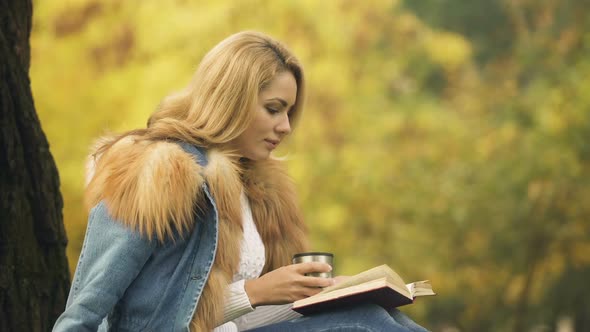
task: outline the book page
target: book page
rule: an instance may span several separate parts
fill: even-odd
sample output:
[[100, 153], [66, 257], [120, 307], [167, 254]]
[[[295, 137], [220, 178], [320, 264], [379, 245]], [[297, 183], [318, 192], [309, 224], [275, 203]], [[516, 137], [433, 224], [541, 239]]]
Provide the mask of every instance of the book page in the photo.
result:
[[311, 303], [321, 302], [325, 300], [362, 292], [380, 287], [387, 286], [387, 282], [385, 277], [381, 278], [356, 285], [352, 285], [345, 288], [332, 289], [331, 291], [327, 292], [321, 292], [315, 295], [294, 302], [294, 307], [303, 306], [307, 305]]
[[406, 286], [410, 292], [413, 298], [420, 296], [436, 295], [433, 290], [429, 280], [425, 280], [423, 281], [419, 281], [408, 284]]
[[336, 285], [327, 287], [323, 289], [321, 293], [325, 293], [355, 285], [356, 285], [373, 280], [385, 277], [391, 283], [400, 287], [404, 287], [405, 283], [398, 274], [394, 272], [391, 268], [386, 265], [381, 265], [368, 270], [367, 270], [356, 275], [352, 276], [346, 280]]

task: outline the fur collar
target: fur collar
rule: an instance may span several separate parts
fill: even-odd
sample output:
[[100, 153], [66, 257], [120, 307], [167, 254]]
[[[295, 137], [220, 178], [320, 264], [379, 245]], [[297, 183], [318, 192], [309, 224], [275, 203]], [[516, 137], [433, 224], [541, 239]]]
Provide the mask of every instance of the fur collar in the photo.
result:
[[[206, 167], [201, 166], [177, 144], [163, 141], [149, 141], [127, 136], [114, 144], [98, 158], [90, 155], [85, 202], [89, 209], [102, 200], [106, 202], [111, 216], [151, 239], [163, 241], [177, 234], [186, 235], [193, 228], [195, 208], [204, 204], [203, 182], [207, 184], [218, 208], [219, 224], [219, 247], [214, 263], [191, 324], [191, 331], [209, 331], [222, 322], [224, 293], [238, 268], [242, 228], [240, 196], [243, 190], [249, 200], [257, 228], [265, 245], [267, 255], [264, 273], [290, 263], [293, 254], [307, 249], [306, 230], [297, 203], [294, 187], [281, 162], [272, 158], [264, 161], [240, 163], [225, 153], [213, 150], [208, 152], [208, 163]], [[113, 143], [113, 138], [99, 140], [97, 146]]]

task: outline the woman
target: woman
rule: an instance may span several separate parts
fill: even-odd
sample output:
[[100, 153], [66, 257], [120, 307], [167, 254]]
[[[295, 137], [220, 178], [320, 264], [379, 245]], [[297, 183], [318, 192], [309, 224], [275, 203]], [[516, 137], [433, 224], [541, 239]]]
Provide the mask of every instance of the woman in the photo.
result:
[[149, 120], [147, 128], [129, 132], [117, 137], [103, 139], [92, 156], [86, 195], [87, 206], [91, 208], [87, 231], [65, 311], [56, 322], [55, 331], [115, 330], [124, 331], [234, 331], [261, 326], [267, 330], [307, 330], [357, 326], [403, 331], [420, 328], [397, 311], [389, 313], [379, 307], [368, 306], [303, 318], [291, 311], [289, 303], [317, 293], [320, 288], [333, 284], [335, 280], [304, 276], [310, 272], [328, 272], [331, 266], [320, 263], [290, 264], [291, 255], [307, 250], [305, 239], [306, 230], [296, 203], [294, 188], [279, 160], [272, 158], [271, 153], [291, 131], [301, 114], [304, 91], [304, 75], [298, 61], [283, 45], [267, 36], [256, 32], [243, 32], [228, 37], [212, 49], [203, 59], [192, 81], [186, 89], [165, 99]]

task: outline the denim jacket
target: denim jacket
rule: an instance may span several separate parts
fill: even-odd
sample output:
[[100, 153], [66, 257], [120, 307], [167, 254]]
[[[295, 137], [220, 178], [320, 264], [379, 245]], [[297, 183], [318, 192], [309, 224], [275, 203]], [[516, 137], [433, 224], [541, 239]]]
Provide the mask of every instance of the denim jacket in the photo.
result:
[[[212, 267], [217, 248], [218, 236], [218, 215], [216, 205], [205, 182], [203, 186], [208, 205], [195, 216], [198, 220], [190, 233], [183, 236], [177, 236], [162, 243], [142, 236], [136, 231], [126, 227], [111, 217], [104, 202], [99, 203], [90, 212], [85, 238], [64, 313], [58, 318], [53, 331], [189, 331], [189, 325]], [[208, 163], [205, 153], [188, 144], [180, 143], [181, 147], [203, 166]]]

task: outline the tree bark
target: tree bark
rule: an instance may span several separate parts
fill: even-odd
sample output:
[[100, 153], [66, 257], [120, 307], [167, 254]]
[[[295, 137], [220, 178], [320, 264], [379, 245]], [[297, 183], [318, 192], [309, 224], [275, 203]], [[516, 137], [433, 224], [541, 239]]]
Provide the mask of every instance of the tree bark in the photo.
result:
[[29, 43], [32, 21], [32, 0], [0, 0], [0, 186], [0, 331], [50, 331], [59, 314], [63, 311], [69, 287], [70, 279], [65, 249], [67, 243], [62, 214], [63, 203], [59, 188], [59, 179], [57, 169], [34, 107], [29, 78], [30, 48]]

